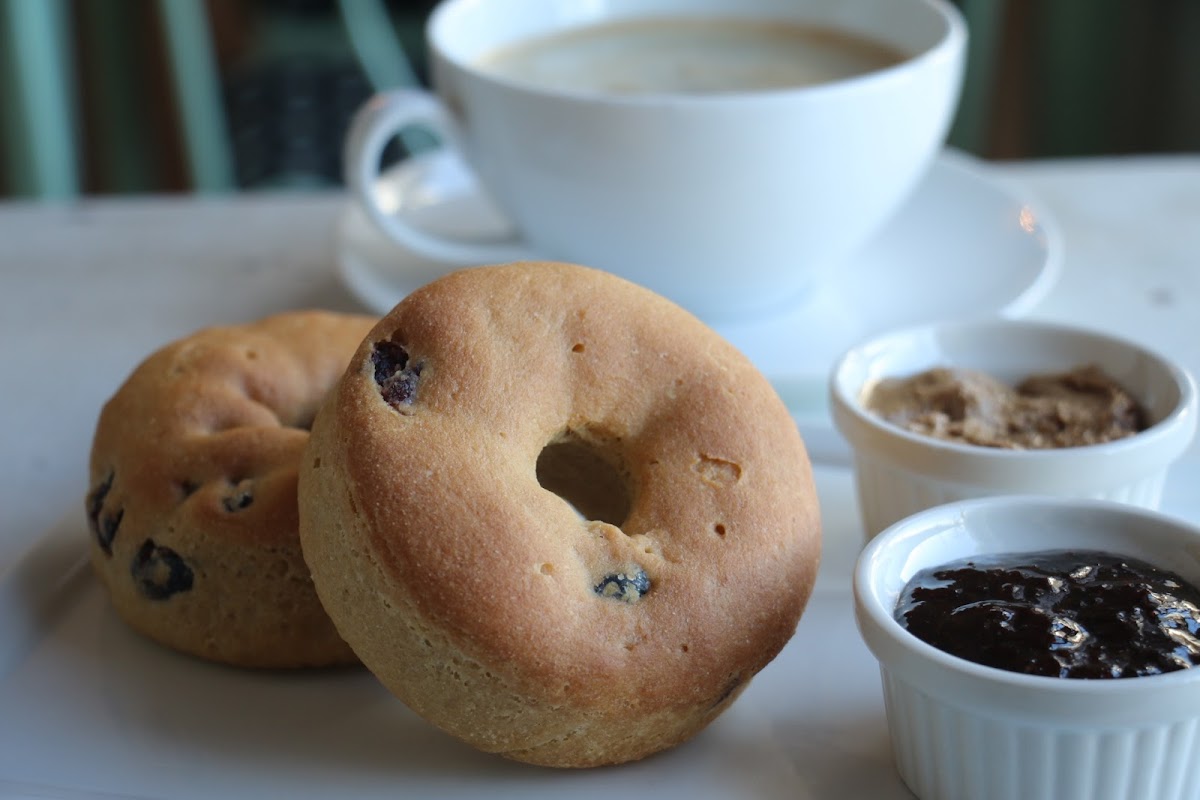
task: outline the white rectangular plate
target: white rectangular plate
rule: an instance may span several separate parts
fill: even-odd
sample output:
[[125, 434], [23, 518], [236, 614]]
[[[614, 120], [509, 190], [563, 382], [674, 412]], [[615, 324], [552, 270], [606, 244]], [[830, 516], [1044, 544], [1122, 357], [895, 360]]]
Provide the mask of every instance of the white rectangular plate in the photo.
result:
[[663, 800], [710, 798], [911, 798], [892, 769], [877, 669], [854, 629], [849, 578], [861, 538], [849, 471], [819, 466], [817, 473], [825, 527], [826, 551], [818, 587], [792, 642], [751, 684], [734, 706], [692, 742], [635, 764], [587, 771], [562, 771], [531, 767], [474, 751], [429, 726], [392, 697], [363, 668], [297, 673], [244, 671], [212, 665], [169, 651], [132, 633], [113, 613], [103, 590], [85, 564], [87, 528], [80, 512], [49, 533], [0, 583], [0, 798], [202, 798], [225, 797], [349, 798], [388, 797], [574, 799], [633, 796]]

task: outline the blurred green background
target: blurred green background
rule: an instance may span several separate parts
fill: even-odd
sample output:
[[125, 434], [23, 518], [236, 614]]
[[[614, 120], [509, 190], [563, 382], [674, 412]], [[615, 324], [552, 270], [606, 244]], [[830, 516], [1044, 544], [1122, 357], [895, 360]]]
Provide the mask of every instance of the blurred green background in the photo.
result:
[[[423, 24], [435, 0], [0, 0], [0, 197], [61, 199], [90, 194], [209, 192], [327, 187], [339, 184], [340, 141], [352, 112], [374, 89], [425, 81]], [[991, 160], [1164, 152], [1200, 152], [1200, 0], [955, 0], [967, 18], [972, 40], [964, 94], [950, 144]]]

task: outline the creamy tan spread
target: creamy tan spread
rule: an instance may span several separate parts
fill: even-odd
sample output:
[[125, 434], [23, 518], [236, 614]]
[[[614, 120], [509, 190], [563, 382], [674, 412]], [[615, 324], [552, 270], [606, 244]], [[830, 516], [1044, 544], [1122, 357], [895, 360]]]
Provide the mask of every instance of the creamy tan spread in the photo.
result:
[[1096, 365], [1084, 365], [1062, 373], [1032, 375], [1013, 388], [983, 372], [939, 367], [908, 377], [881, 380], [870, 391], [865, 403], [868, 409], [888, 421], [915, 433], [982, 446], [1015, 449], [1040, 449], [1074, 447], [1111, 441], [1131, 435], [1145, 428], [1145, 413], [1135, 398]]

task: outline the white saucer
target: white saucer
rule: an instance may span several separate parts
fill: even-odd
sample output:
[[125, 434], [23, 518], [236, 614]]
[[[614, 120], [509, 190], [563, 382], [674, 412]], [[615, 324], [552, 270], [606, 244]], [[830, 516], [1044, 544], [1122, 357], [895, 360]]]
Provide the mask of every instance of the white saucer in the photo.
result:
[[[831, 271], [828, 282], [784, 313], [758, 320], [715, 324], [715, 328], [750, 357], [774, 384], [798, 418], [826, 426], [826, 373], [838, 355], [859, 340], [886, 329], [951, 316], [959, 318], [986, 315], [1021, 316], [1039, 302], [1058, 277], [1061, 248], [1052, 223], [1024, 197], [997, 181], [984, 163], [955, 151], [943, 152], [912, 199], [874, 240], [842, 267]], [[438, 232], [481, 239], [503, 238], [511, 233], [455, 160], [433, 155], [400, 164], [381, 177], [381, 187], [395, 199], [396, 213]], [[355, 205], [348, 206], [341, 220], [338, 251], [341, 276], [350, 290], [372, 310], [385, 313], [408, 292], [445, 271], [445, 266], [413, 255], [384, 238]]]

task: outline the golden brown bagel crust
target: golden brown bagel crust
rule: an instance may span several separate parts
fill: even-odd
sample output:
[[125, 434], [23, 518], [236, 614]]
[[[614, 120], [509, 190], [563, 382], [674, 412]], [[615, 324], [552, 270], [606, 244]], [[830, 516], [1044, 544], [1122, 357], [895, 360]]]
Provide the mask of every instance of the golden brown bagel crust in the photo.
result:
[[101, 411], [91, 454], [91, 489], [87, 500], [94, 570], [109, 590], [116, 611], [127, 623], [152, 639], [187, 653], [228, 664], [251, 667], [297, 667], [352, 663], [355, 659], [320, 606], [299, 547], [296, 475], [313, 414], [376, 319], [314, 311], [279, 314], [254, 324], [206, 329], [163, 348], [140, 364]]
[[[343, 636], [389, 689], [433, 724], [483, 750], [542, 765], [581, 767], [634, 760], [686, 740], [715, 718], [790, 639], [811, 590], [819, 559], [819, 517], [809, 462], [795, 424], [771, 387], [744, 356], [688, 313], [649, 291], [595, 269], [553, 263], [524, 263], [458, 271], [411, 294], [373, 329], [318, 415], [301, 474], [301, 541], [320, 596]], [[536, 465], [545, 446], [564, 439], [605, 458], [630, 492], [628, 515], [607, 522], [582, 520], [564, 499], [541, 486]], [[410, 403], [388, 404], [381, 395], [374, 355], [383, 340], [405, 347], [416, 394]], [[649, 591], [632, 603], [598, 595], [594, 588], [607, 576], [641, 567], [650, 581]]]

